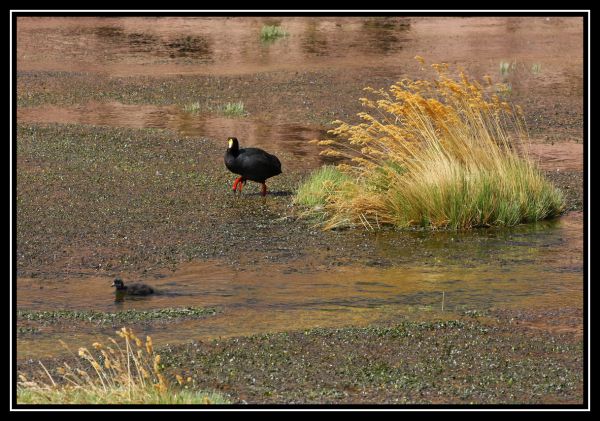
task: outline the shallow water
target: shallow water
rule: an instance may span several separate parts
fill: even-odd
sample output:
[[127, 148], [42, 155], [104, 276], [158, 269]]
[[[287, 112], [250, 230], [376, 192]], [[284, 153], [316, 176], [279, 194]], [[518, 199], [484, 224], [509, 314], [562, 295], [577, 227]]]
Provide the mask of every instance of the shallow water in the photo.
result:
[[[459, 18], [437, 17], [308, 17], [103, 17], [19, 17], [17, 25], [17, 68], [19, 73], [63, 71], [105, 75], [116, 78], [145, 75], [155, 78], [195, 74], [233, 75], [265, 72], [331, 70], [344, 77], [357, 70], [366, 71], [364, 85], [369, 85], [369, 75], [395, 75], [399, 78], [420, 71], [415, 55], [425, 56], [428, 63], [445, 62], [462, 66], [476, 79], [489, 74], [496, 80], [509, 80], [513, 90], [526, 93], [544, 86], [554, 91], [578, 92], [582, 91], [582, 18], [551, 17], [473, 17]], [[239, 135], [242, 145], [263, 147], [273, 152], [290, 152], [298, 159], [293, 163], [299, 167], [311, 168], [331, 161], [318, 156], [319, 148], [306, 142], [324, 136], [323, 127], [260, 120], [252, 117], [228, 118], [185, 112], [182, 104], [167, 106], [122, 104], [114, 102], [88, 102], [69, 107], [50, 106], [18, 108], [18, 121], [36, 123], [68, 123], [140, 128], [150, 127], [172, 129], [183, 135], [208, 137], [224, 140], [229, 135]], [[574, 143], [553, 145], [537, 142], [532, 151], [544, 169], [581, 170], [583, 145]], [[260, 42], [260, 28], [265, 25], [278, 24], [289, 34], [272, 42]], [[515, 65], [503, 75], [499, 68], [501, 61]], [[541, 70], [533, 73], [532, 65]], [[45, 89], [53, 90], [51, 82]], [[286, 111], [293, 116], [294, 109]]]
[[[564, 68], [580, 68], [582, 61], [581, 50], [572, 47], [582, 45], [582, 18], [548, 17], [472, 17], [464, 18], [391, 16], [387, 17], [202, 17], [76, 18], [20, 17], [17, 24], [17, 48], [18, 70], [43, 70], [105, 73], [116, 76], [140, 75], [207, 74], [237, 74], [279, 70], [295, 70], [334, 67], [342, 68], [404, 66], [419, 53], [432, 62], [447, 61], [463, 63], [478, 61], [477, 69], [469, 66], [471, 72], [488, 71], [485, 67], [497, 69], [500, 60], [532, 61], [553, 70], [551, 83], [564, 77]], [[264, 24], [279, 24], [290, 35], [267, 43], [260, 41], [260, 30]]]
[[[318, 155], [322, 149], [308, 141], [327, 138], [327, 130], [318, 127], [279, 123], [250, 118], [230, 118], [187, 112], [178, 106], [128, 105], [117, 102], [90, 102], [84, 105], [67, 107], [49, 105], [17, 109], [18, 121], [24, 123], [55, 123], [134, 128], [156, 128], [173, 130], [182, 136], [203, 137], [225, 140], [229, 135], [237, 135], [244, 146], [252, 146], [264, 148], [273, 153], [289, 153], [295, 158], [286, 163], [290, 169], [313, 168], [332, 162], [331, 158]], [[543, 170], [583, 171], [583, 144], [571, 142], [544, 143], [533, 138], [528, 150], [532, 158]]]
[[296, 159], [286, 162], [288, 169], [314, 168], [332, 160], [318, 155], [322, 149], [308, 141], [325, 138], [326, 131], [320, 128], [295, 124], [287, 124], [248, 118], [230, 118], [187, 112], [176, 106], [128, 105], [116, 102], [91, 102], [84, 105], [72, 107], [62, 107], [49, 105], [18, 109], [17, 116], [19, 123], [52, 123], [75, 124], [131, 128], [148, 128], [171, 129], [182, 136], [203, 137], [225, 141], [228, 136], [237, 136], [244, 147], [251, 146], [264, 148], [273, 153], [289, 153]]
[[[213, 338], [319, 327], [356, 326], [398, 317], [416, 318], [433, 314], [437, 316], [465, 310], [483, 310], [493, 308], [526, 308], [551, 309], [582, 306], [583, 288], [582, 214], [573, 212], [560, 219], [508, 229], [483, 230], [467, 233], [403, 233], [423, 237], [418, 249], [398, 247], [399, 233], [378, 233], [378, 249], [381, 255], [403, 253], [423, 262], [422, 255], [431, 255], [430, 264], [402, 265], [385, 268], [350, 265], [331, 270], [319, 258], [291, 265], [269, 265], [267, 273], [260, 269], [239, 271], [215, 262], [191, 263], [157, 277], [142, 280], [161, 291], [162, 295], [116, 303], [110, 284], [112, 280], [104, 277], [89, 277], [55, 280], [19, 279], [17, 293], [19, 309], [40, 310], [67, 309], [113, 312], [129, 309], [149, 309], [191, 306], [217, 307], [221, 312], [206, 319], [159, 323], [148, 326], [139, 326], [134, 330], [152, 335], [156, 343], [179, 343], [191, 340], [205, 340]], [[57, 339], [63, 339], [73, 346], [86, 345], [97, 333], [112, 334], [113, 328], [82, 325], [71, 329], [44, 327], [41, 333], [22, 337], [18, 343], [19, 359], [57, 353]]]

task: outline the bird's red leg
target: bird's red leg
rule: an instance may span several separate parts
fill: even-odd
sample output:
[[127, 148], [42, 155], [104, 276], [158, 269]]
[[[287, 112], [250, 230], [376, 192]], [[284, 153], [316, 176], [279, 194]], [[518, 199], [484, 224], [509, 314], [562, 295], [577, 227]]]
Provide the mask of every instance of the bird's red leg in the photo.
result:
[[266, 196], [267, 188], [265, 183], [262, 183], [262, 187], [261, 194], [262, 196]]
[[240, 194], [242, 191], [243, 185], [244, 185], [246, 181], [242, 176], [241, 179], [237, 186], [239, 191]]
[[236, 191], [238, 184], [242, 181], [242, 177], [241, 176], [237, 178], [236, 178], [233, 184], [232, 188], [234, 192]]

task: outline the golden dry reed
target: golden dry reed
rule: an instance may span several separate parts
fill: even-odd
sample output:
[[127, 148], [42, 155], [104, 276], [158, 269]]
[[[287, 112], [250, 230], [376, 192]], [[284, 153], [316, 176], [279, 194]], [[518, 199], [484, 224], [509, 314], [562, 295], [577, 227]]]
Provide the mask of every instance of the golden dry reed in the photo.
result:
[[[328, 147], [321, 154], [345, 158], [345, 163], [337, 165], [335, 170], [351, 176], [349, 180], [336, 176], [331, 182], [331, 166], [318, 170], [300, 188], [294, 202], [309, 208], [308, 212], [322, 217], [324, 228], [329, 229], [344, 226], [361, 226], [371, 231], [386, 225], [403, 228], [416, 225], [436, 229], [440, 228], [461, 229], [497, 225], [508, 226], [560, 215], [564, 208], [563, 194], [546, 180], [528, 154], [528, 136], [521, 108], [505, 102], [506, 91], [486, 76], [483, 84], [473, 80], [463, 71], [453, 79], [446, 64], [433, 64], [434, 80], [402, 80], [391, 86], [389, 91], [364, 88], [369, 92], [376, 95], [378, 99], [360, 98], [361, 103], [371, 111], [357, 114], [363, 122], [355, 125], [336, 120], [337, 128], [329, 131], [334, 137], [317, 142]], [[417, 60], [424, 66], [424, 60], [417, 56]]]
[[123, 327], [117, 334], [125, 342], [121, 344], [112, 338], [108, 338], [110, 343], [106, 345], [98, 342], [93, 343], [94, 352], [85, 347], [79, 348], [78, 355], [86, 363], [80, 368], [71, 367], [66, 362], [55, 370], [62, 380], [56, 381], [40, 361], [43, 373], [50, 382], [33, 381], [20, 374], [17, 384], [17, 402], [37, 404], [136, 404], [183, 404], [192, 403], [207, 404], [215, 402], [224, 403], [219, 395], [202, 393], [192, 390], [194, 385], [191, 377], [185, 379], [179, 374], [174, 375], [179, 386], [170, 385], [162, 371], [161, 358], [159, 354], [155, 353], [151, 337], [147, 336], [145, 342], [137, 337], [131, 329]]

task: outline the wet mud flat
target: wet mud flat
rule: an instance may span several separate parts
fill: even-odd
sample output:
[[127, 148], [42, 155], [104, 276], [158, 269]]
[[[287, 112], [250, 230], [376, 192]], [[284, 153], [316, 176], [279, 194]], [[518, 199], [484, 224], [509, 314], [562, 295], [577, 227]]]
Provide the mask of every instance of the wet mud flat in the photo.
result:
[[[580, 309], [564, 307], [559, 310], [504, 310], [431, 315], [425, 319], [398, 319], [375, 323], [367, 327], [320, 328], [202, 341], [163, 347], [159, 349], [166, 372], [174, 382], [174, 374], [189, 376], [199, 388], [217, 390], [235, 404], [548, 404], [583, 404], [582, 314]], [[42, 379], [37, 360], [21, 360], [17, 368], [30, 379]], [[77, 368], [77, 363], [71, 356], [42, 360], [52, 373], [65, 362]]]
[[[230, 191], [231, 176], [221, 166], [223, 148], [218, 142], [158, 129], [135, 129], [59, 124], [23, 124], [18, 127], [18, 309], [31, 312], [66, 310], [84, 313], [92, 309], [109, 322], [60, 319], [54, 324], [17, 318], [19, 369], [31, 371], [40, 357], [48, 368], [57, 365], [67, 354], [57, 342], [67, 339], [70, 347], [86, 346], [127, 323], [139, 334], [150, 334], [174, 368], [188, 370], [198, 384], [228, 393], [234, 402], [265, 403], [302, 402], [422, 403], [457, 402], [581, 402], [581, 368], [582, 224], [582, 212], [570, 212], [556, 220], [510, 228], [468, 232], [322, 231], [296, 216], [291, 204], [293, 188], [307, 174], [303, 169], [289, 170], [269, 183], [273, 194], [261, 199], [257, 186], [248, 186], [240, 197]], [[377, 339], [389, 335], [377, 329], [399, 325], [399, 329], [445, 335], [456, 350], [475, 342], [470, 359], [458, 370], [449, 359], [436, 369], [446, 383], [435, 377], [425, 351], [441, 346], [428, 335], [417, 350], [393, 336], [389, 338], [378, 366], [370, 365]], [[158, 319], [136, 322], [132, 317], [114, 321], [106, 313], [184, 308], [191, 305], [220, 310], [200, 319]], [[174, 293], [116, 305], [110, 283], [116, 274]], [[474, 318], [480, 325], [453, 323], [429, 330], [437, 321], [460, 320], [463, 314], [479, 315], [498, 311], [502, 319], [487, 327], [488, 319]], [[482, 358], [497, 354], [499, 336], [522, 351], [505, 348], [505, 360], [493, 360], [488, 367], [472, 366]], [[323, 338], [332, 338], [339, 351], [322, 361]], [[527, 331], [503, 330], [508, 320], [522, 318]], [[277, 361], [271, 349], [296, 353], [296, 358]], [[551, 349], [541, 343], [555, 343], [560, 352], [541, 357]], [[566, 315], [555, 308], [558, 302], [571, 309]], [[497, 377], [501, 361], [508, 377]], [[281, 154], [283, 165], [295, 155]], [[567, 178], [576, 191], [583, 185]], [[524, 316], [519, 308], [537, 308]], [[564, 320], [553, 327], [542, 321]], [[412, 354], [410, 365], [398, 362]], [[445, 312], [439, 316], [445, 291]], [[301, 372], [312, 373], [301, 382]], [[305, 336], [298, 327], [314, 332]], [[576, 199], [567, 205], [577, 210]]]
[[[408, 261], [428, 261], [429, 256], [389, 252], [383, 256], [377, 250], [378, 236], [355, 230], [323, 232], [310, 221], [298, 219], [298, 210], [291, 205], [293, 192], [308, 171], [288, 166], [300, 158], [290, 153], [280, 153], [284, 173], [268, 183], [271, 194], [264, 199], [259, 197], [258, 185], [249, 184], [241, 196], [230, 192], [232, 177], [221, 164], [224, 146], [204, 138], [182, 137], [170, 131], [153, 129], [126, 129], [79, 125], [18, 125], [17, 130], [17, 268], [19, 276], [44, 278], [124, 273], [135, 276], [151, 276], [154, 271], [196, 259], [217, 259], [240, 268], [307, 258], [317, 250], [318, 262], [332, 266], [358, 261], [369, 265]], [[582, 173], [574, 171], [548, 171], [548, 176], [567, 194], [567, 210], [581, 210], [583, 191]], [[400, 250], [408, 249], [422, 241], [418, 234], [398, 237]]]
[[[151, 334], [172, 370], [185, 370], [203, 387], [220, 390], [239, 403], [581, 403], [583, 381], [582, 316], [583, 242], [583, 132], [581, 22], [576, 19], [428, 19], [388, 18], [281, 19], [290, 36], [264, 45], [256, 37], [265, 19], [30, 19], [19, 27], [17, 80], [17, 308], [37, 320], [17, 317], [19, 369], [32, 373], [40, 357], [49, 368], [66, 358], [57, 341], [69, 336], [72, 346], [88, 346], [101, 335], [111, 335], [121, 322], [108, 315], [128, 311], [141, 315], [165, 313], [164, 319], [129, 320], [140, 333]], [[478, 79], [487, 74], [510, 87], [510, 100], [523, 106], [542, 170], [565, 194], [568, 209], [560, 219], [517, 227], [470, 232], [322, 231], [311, 221], [300, 219], [291, 199], [296, 187], [311, 170], [328, 162], [308, 140], [324, 137], [334, 118], [356, 123], [364, 87], [386, 88], [403, 77], [424, 77], [414, 55], [460, 65]], [[257, 186], [249, 183], [239, 197], [230, 192], [233, 177], [222, 164], [226, 137], [236, 135], [246, 146], [259, 146], [278, 154], [285, 172], [268, 183], [270, 195], [262, 199]], [[173, 290], [173, 295], [115, 304], [110, 282], [116, 275]], [[246, 115], [230, 119], [220, 112], [222, 104], [242, 100]], [[217, 311], [195, 318], [175, 316], [189, 306]], [[55, 311], [56, 323], [43, 318]], [[508, 62], [507, 72], [499, 70], [500, 62]], [[197, 112], [185, 111], [193, 103]]]
[[[519, 321], [515, 314], [496, 315], [491, 312], [486, 321], [454, 319], [415, 322], [407, 321], [397, 324], [363, 328], [319, 329], [175, 346], [166, 359], [175, 367], [187, 369], [186, 361], [198, 361], [198, 369], [185, 372], [194, 375], [197, 382], [229, 394], [233, 402], [262, 403], [330, 403], [409, 404], [413, 403], [482, 404], [582, 403], [582, 386], [583, 374], [581, 337], [571, 332], [551, 334], [517, 326]], [[577, 309], [562, 309], [561, 313], [579, 318]], [[534, 318], [557, 317], [559, 312], [547, 311]]]

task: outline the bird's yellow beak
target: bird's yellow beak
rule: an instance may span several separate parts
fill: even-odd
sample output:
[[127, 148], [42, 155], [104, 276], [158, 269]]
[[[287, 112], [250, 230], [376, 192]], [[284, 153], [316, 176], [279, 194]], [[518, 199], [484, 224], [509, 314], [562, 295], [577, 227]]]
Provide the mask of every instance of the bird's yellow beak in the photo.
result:
[[232, 139], [228, 139], [228, 148], [232, 148], [233, 144], [233, 140]]

